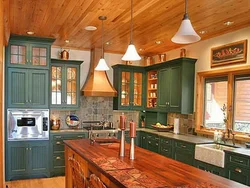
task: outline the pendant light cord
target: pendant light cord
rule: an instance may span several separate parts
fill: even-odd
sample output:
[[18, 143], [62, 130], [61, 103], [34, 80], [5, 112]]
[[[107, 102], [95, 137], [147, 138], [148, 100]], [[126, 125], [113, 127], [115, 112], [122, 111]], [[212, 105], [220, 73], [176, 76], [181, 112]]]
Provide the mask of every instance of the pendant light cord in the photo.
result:
[[130, 29], [130, 44], [133, 44], [133, 38], [132, 34], [133, 30], [133, 0], [131, 0], [131, 16]]
[[104, 33], [104, 29], [103, 22], [105, 20], [102, 20], [102, 58], [104, 58], [104, 43], [103, 45], [104, 41], [104, 35], [103, 37]]
[[185, 12], [183, 20], [189, 19], [188, 12], [188, 0], [185, 0]]

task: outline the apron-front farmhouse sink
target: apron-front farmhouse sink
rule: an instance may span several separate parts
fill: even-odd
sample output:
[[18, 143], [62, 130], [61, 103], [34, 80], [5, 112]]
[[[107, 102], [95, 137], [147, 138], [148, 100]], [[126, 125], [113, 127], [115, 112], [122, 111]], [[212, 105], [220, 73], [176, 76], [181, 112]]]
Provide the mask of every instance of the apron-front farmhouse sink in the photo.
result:
[[196, 145], [195, 148], [195, 159], [201, 161], [214, 165], [220, 167], [224, 168], [225, 162], [225, 154], [224, 150], [231, 150], [235, 149], [235, 147], [225, 146], [226, 145], [210, 144], [202, 144], [200, 145]]

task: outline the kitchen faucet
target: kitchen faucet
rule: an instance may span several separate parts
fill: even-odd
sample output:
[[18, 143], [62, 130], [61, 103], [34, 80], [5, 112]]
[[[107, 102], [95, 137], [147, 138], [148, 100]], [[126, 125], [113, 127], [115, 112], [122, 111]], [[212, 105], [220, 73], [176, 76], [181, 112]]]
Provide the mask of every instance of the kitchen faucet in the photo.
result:
[[[223, 132], [222, 140], [224, 143], [225, 145], [227, 140], [232, 140], [233, 144], [234, 146], [235, 144], [235, 134], [232, 129], [227, 129], [227, 137], [226, 135], [226, 131]], [[232, 135], [232, 139], [230, 137], [230, 133]]]

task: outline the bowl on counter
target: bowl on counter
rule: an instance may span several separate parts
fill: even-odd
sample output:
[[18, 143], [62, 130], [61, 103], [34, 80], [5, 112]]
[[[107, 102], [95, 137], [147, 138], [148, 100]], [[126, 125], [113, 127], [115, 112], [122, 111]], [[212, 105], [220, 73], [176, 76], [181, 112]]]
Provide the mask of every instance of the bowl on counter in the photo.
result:
[[80, 123], [78, 116], [74, 115], [67, 115], [66, 118], [66, 120], [65, 120], [68, 127], [74, 129], [78, 128]]
[[160, 126], [154, 125], [151, 126], [159, 132], [168, 132], [173, 130], [173, 126], [167, 125], [162, 125]]

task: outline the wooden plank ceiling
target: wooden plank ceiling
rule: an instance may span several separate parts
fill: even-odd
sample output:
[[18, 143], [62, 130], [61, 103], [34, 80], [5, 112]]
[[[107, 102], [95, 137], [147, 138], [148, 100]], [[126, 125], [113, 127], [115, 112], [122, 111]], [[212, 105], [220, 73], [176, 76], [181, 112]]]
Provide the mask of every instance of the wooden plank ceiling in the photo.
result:
[[[105, 52], [111, 52], [124, 53], [129, 43], [130, 19], [130, 0], [10, 0], [10, 24], [10, 32], [14, 34], [27, 35], [26, 31], [34, 31], [36, 36], [56, 38], [54, 45], [66, 48], [87, 49], [95, 47], [101, 47], [101, 21], [97, 18], [102, 15], [107, 16], [107, 20], [104, 23], [104, 41], [112, 43], [105, 46]], [[184, 14], [184, 0], [134, 0], [134, 26], [133, 37], [134, 43], [140, 54], [148, 56], [157, 54], [183, 46], [172, 43], [171, 39], [178, 29]], [[197, 33], [201, 31], [206, 31], [206, 34], [199, 34], [203, 40], [233, 31], [245, 27], [250, 26], [250, 0], [189, 0], [188, 12], [192, 23]], [[98, 27], [97, 31], [86, 31], [84, 28], [89, 25]], [[233, 21], [234, 25], [226, 26], [223, 23], [227, 21]], [[158, 40], [163, 41], [159, 46], [154, 42]], [[66, 38], [70, 43], [65, 43]]]

